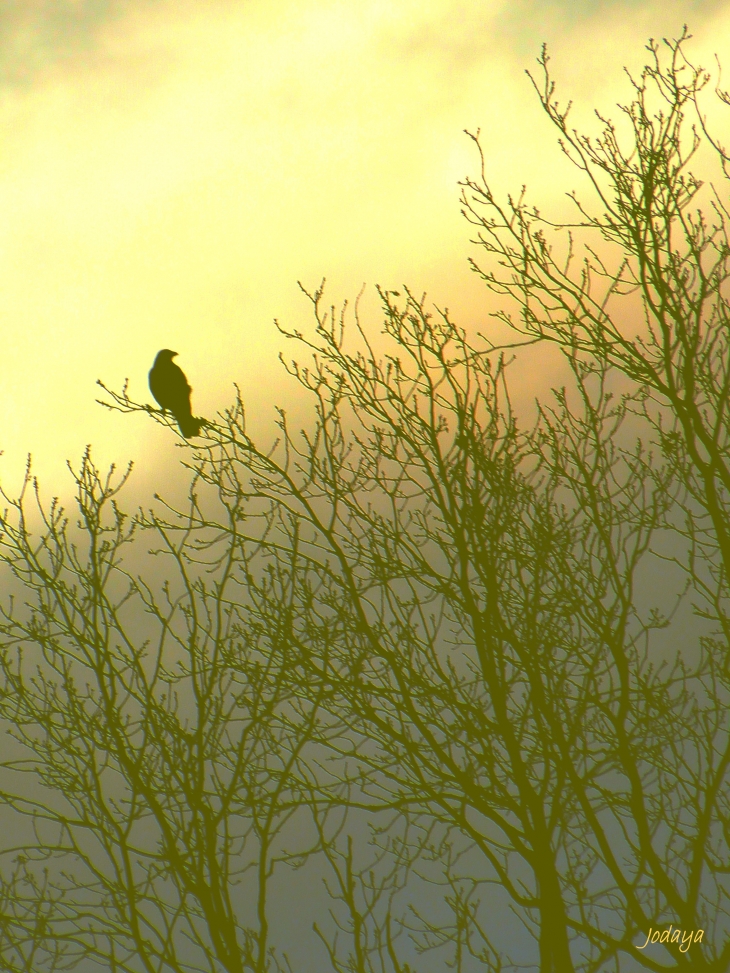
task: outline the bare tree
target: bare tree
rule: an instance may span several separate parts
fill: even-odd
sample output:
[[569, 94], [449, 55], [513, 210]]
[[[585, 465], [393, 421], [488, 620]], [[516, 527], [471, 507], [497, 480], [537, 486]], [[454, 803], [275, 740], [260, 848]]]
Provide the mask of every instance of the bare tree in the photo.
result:
[[[672, 514], [661, 527], [676, 536], [670, 558], [685, 574], [696, 619], [696, 673], [701, 676], [689, 738], [657, 762], [657, 773], [668, 774], [663, 790], [674, 798], [656, 807], [635, 769], [640, 751], [626, 743], [618, 750], [636, 829], [635, 856], [645, 864], [659, 894], [655, 915], [687, 927], [713, 924], [727, 912], [728, 765], [730, 745], [724, 714], [728, 705], [729, 449], [730, 346], [728, 342], [728, 213], [722, 189], [728, 176], [728, 154], [709, 129], [699, 99], [711, 76], [691, 64], [684, 53], [690, 37], [686, 28], [678, 40], [649, 44], [650, 61], [637, 81], [629, 76], [635, 99], [622, 109], [628, 134], [622, 139], [614, 122], [599, 115], [603, 128], [595, 139], [567, 127], [570, 105], [561, 110], [543, 49], [540, 80], [531, 79], [546, 113], [558, 130], [563, 152], [586, 178], [594, 197], [592, 206], [572, 194], [578, 220], [571, 226], [551, 224], [521, 197], [501, 205], [490, 190], [483, 163], [481, 180], [464, 183], [464, 213], [480, 229], [476, 242], [490, 254], [487, 270], [473, 264], [491, 288], [509, 296], [519, 310], [519, 321], [506, 310], [498, 316], [527, 339], [556, 342], [570, 361], [593, 362], [628, 381], [633, 391], [632, 412], [643, 420], [680, 488]], [[730, 958], [727, 927], [718, 936], [718, 950], [692, 957], [693, 969], [726, 969]], [[688, 167], [702, 151], [713, 161], [720, 186], [704, 184]], [[631, 300], [640, 299], [642, 325], [632, 323]], [[569, 239], [563, 250], [548, 240], [553, 230]], [[645, 483], [657, 480], [648, 463], [641, 474]], [[583, 256], [577, 268], [575, 240], [583, 238]], [[730, 97], [717, 86], [720, 101], [730, 105]], [[707, 887], [713, 890], [711, 905], [703, 900]], [[630, 721], [628, 700], [622, 718]]]
[[[278, 442], [265, 450], [248, 437], [240, 396], [185, 464], [191, 478], [190, 507], [125, 517], [116, 506], [116, 488], [85, 459], [77, 479], [84, 559], [58, 506], [51, 506], [40, 541], [28, 531], [24, 496], [3, 517], [0, 556], [32, 600], [4, 608], [3, 711], [28, 762], [6, 761], [5, 776], [29, 771], [2, 799], [35, 824], [37, 835], [14, 851], [29, 883], [0, 944], [17, 969], [48, 968], [86, 956], [121, 970], [265, 970], [282, 968], [269, 940], [267, 889], [275, 867], [320, 858], [329, 868], [330, 913], [314, 924], [333, 970], [357, 973], [527, 968], [552, 973], [673, 969], [725, 973], [730, 962], [728, 903], [730, 860], [727, 601], [728, 375], [725, 212], [718, 192], [711, 196], [712, 223], [688, 209], [702, 187], [686, 167], [703, 134], [724, 172], [728, 159], [698, 112], [703, 76], [683, 59], [686, 32], [662, 51], [651, 43], [651, 62], [634, 86], [627, 150], [607, 118], [597, 141], [568, 130], [543, 54], [538, 92], [569, 156], [590, 180], [599, 215], [577, 200], [577, 223], [555, 226], [520, 198], [497, 201], [486, 176], [464, 183], [464, 207], [491, 262], [478, 272], [520, 312], [500, 312], [520, 342], [554, 341], [563, 351], [572, 383], [539, 404], [534, 424], [518, 419], [509, 397], [507, 348], [468, 335], [409, 291], [381, 291], [385, 351], [376, 353], [359, 316], [324, 308], [322, 286], [309, 296], [315, 314], [312, 333], [286, 332], [309, 357], [287, 366], [312, 402], [312, 423], [296, 433], [280, 411]], [[160, 590], [122, 567], [121, 550], [153, 531], [175, 572]], [[248, 867], [258, 907], [250, 923], [232, 889]], [[688, 601], [695, 613], [690, 646], [668, 640]], [[661, 599], [638, 596], [663, 564], [675, 570]], [[309, 840], [288, 846], [285, 826], [297, 812], [309, 818]], [[104, 401], [122, 412], [145, 410], [125, 389]], [[685, 938], [644, 946], [648, 933], [671, 926]], [[643, 334], [628, 335], [637, 295], [644, 310]], [[686, 145], [687, 112], [698, 118]], [[369, 820], [369, 847], [356, 822]]]
[[[2, 711], [21, 752], [4, 763], [3, 802], [33, 822], [33, 838], [4, 850], [17, 864], [5, 891], [3, 966], [25, 970], [60, 969], [85, 956], [112, 970], [280, 970], [269, 941], [267, 896], [275, 866], [292, 859], [279, 840], [299, 805], [292, 776], [317, 715], [317, 692], [311, 684], [306, 698], [292, 693], [286, 613], [279, 604], [278, 625], [256, 632], [241, 622], [240, 572], [250, 569], [250, 551], [242, 561], [236, 536], [237, 508], [226, 508], [226, 525], [205, 521], [212, 538], [198, 546], [184, 524], [201, 515], [192, 490], [190, 507], [176, 528], [140, 513], [130, 519], [117, 505], [117, 495], [130, 471], [114, 483], [113, 469], [103, 478], [87, 453], [76, 476], [78, 530], [55, 500], [47, 512], [28, 473], [23, 492], [3, 516], [2, 558], [17, 578], [25, 606], [12, 597], [3, 605]], [[175, 565], [168, 580], [134, 577], [124, 567], [123, 552], [145, 528], [159, 539], [156, 553]], [[33, 486], [42, 523], [38, 535], [30, 533], [28, 494]], [[296, 861], [309, 852], [299, 845]]]

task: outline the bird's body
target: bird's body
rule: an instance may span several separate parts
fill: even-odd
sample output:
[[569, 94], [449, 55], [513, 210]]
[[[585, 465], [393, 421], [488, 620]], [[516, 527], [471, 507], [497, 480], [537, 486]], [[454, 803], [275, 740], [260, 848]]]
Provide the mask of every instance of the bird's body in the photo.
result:
[[192, 415], [191, 404], [191, 389], [182, 370], [171, 360], [178, 354], [168, 349], [163, 349], [157, 354], [152, 368], [149, 373], [149, 387], [154, 397], [164, 412], [170, 412], [177, 422], [181, 433], [186, 439], [200, 434], [201, 420]]

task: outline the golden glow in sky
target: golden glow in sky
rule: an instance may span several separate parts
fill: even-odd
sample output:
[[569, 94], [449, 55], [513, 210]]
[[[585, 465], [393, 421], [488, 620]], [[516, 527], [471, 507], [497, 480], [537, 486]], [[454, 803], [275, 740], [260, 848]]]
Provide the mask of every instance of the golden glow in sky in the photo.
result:
[[0, 481], [13, 493], [29, 450], [48, 493], [66, 490], [65, 459], [75, 462], [88, 441], [102, 462], [135, 460], [146, 476], [175, 455], [172, 436], [144, 416], [120, 416], [95, 405], [97, 377], [118, 389], [129, 375], [131, 396], [148, 401], [147, 372], [159, 347], [172, 347], [193, 386], [195, 413], [212, 416], [232, 403], [234, 381], [241, 386], [255, 430], [266, 427], [274, 403], [291, 404], [295, 389], [275, 357], [282, 344], [271, 319], [302, 329], [311, 317], [297, 280], [312, 288], [326, 275], [331, 301], [353, 300], [363, 281], [369, 284], [363, 308], [374, 328], [379, 323], [373, 284], [425, 291], [466, 327], [485, 328], [493, 303], [466, 264], [471, 229], [459, 213], [457, 180], [477, 173], [478, 159], [463, 129], [480, 129], [495, 187], [517, 191], [523, 182], [543, 210], [578, 183], [561, 158], [526, 76], [546, 39], [563, 101], [575, 99], [577, 122], [630, 96], [620, 66], [641, 67], [648, 36], [676, 35], [687, 20], [695, 59], [711, 69], [714, 51], [730, 66], [730, 20], [723, 3], [595, 3], [482, 0], [245, 0], [111, 4], [64, 1], [65, 18], [49, 28], [49, 5], [31, 2], [3, 15], [4, 75], [0, 76], [0, 319], [3, 337], [0, 364]]

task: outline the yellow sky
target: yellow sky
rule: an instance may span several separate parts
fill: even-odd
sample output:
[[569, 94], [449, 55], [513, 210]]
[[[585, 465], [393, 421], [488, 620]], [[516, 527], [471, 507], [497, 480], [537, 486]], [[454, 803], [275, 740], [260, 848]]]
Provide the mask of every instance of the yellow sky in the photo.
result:
[[[274, 402], [292, 403], [293, 388], [275, 357], [281, 344], [271, 319], [302, 328], [310, 318], [296, 280], [314, 286], [326, 275], [332, 300], [352, 299], [366, 281], [370, 322], [377, 325], [374, 283], [425, 290], [468, 328], [484, 327], [492, 304], [467, 265], [469, 227], [459, 213], [457, 179], [477, 174], [477, 159], [463, 129], [481, 127], [494, 185], [517, 190], [524, 181], [543, 209], [577, 184], [563, 164], [525, 76], [543, 39], [548, 41], [563, 99], [577, 100], [576, 119], [589, 119], [591, 109], [629, 98], [621, 64], [640, 67], [649, 35], [676, 34], [686, 19], [696, 37], [691, 52], [709, 67], [715, 50], [730, 65], [730, 18], [722, 3], [597, 3], [496, 0], [161, 0], [127, 4], [126, 13], [96, 21], [81, 44], [62, 34], [43, 36], [42, 14], [4, 25], [6, 78], [0, 89], [0, 349], [0, 482], [13, 493], [29, 449], [48, 492], [65, 492], [64, 462], [77, 459], [88, 441], [102, 461], [134, 459], [154, 490], [155, 472], [180, 459], [171, 436], [145, 417], [111, 414], [94, 404], [97, 377], [118, 388], [129, 375], [133, 397], [149, 400], [145, 377], [158, 348], [173, 347], [194, 388], [194, 410], [210, 417], [231, 403], [233, 382], [240, 384], [253, 418], [270, 418]], [[89, 5], [64, 0], [68, 31]], [[534, 393], [535, 376], [522, 376]]]

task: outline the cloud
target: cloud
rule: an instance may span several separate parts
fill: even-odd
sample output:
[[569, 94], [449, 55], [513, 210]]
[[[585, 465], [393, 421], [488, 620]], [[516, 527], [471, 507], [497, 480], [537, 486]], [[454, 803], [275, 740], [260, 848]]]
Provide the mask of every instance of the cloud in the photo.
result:
[[[363, 281], [424, 289], [468, 327], [485, 328], [494, 302], [467, 267], [469, 228], [459, 214], [457, 180], [476, 172], [477, 160], [463, 128], [482, 129], [491, 176], [500, 192], [527, 184], [539, 204], [560, 204], [571, 177], [523, 71], [532, 58], [534, 27], [518, 25], [507, 2], [428, 0], [299, 3], [294, 0], [177, 0], [71, 4], [68, 0], [55, 6], [22, 3], [4, 10], [7, 39], [0, 60], [7, 68], [0, 106], [0, 315], [4, 333], [0, 383], [2, 469], [16, 469], [29, 448], [52, 478], [91, 441], [109, 459], [175, 456], [168, 437], [145, 418], [110, 415], [94, 404], [97, 376], [117, 386], [130, 375], [132, 394], [146, 399], [146, 373], [158, 348], [174, 346], [194, 388], [195, 410], [208, 415], [230, 403], [233, 381], [241, 383], [254, 422], [269, 415], [277, 399], [295, 409], [301, 400], [276, 359], [278, 350], [293, 354], [271, 325], [274, 317], [302, 329], [311, 315], [295, 281], [314, 286], [327, 275], [333, 299], [354, 298]], [[626, 92], [620, 59], [641, 60], [647, 35], [668, 28], [692, 5], [682, 4], [664, 14], [654, 5], [655, 29], [647, 32], [645, 7], [615, 3], [578, 24], [557, 11], [547, 30], [562, 91], [585, 107]], [[365, 308], [374, 326], [378, 319], [372, 285], [366, 293]]]

